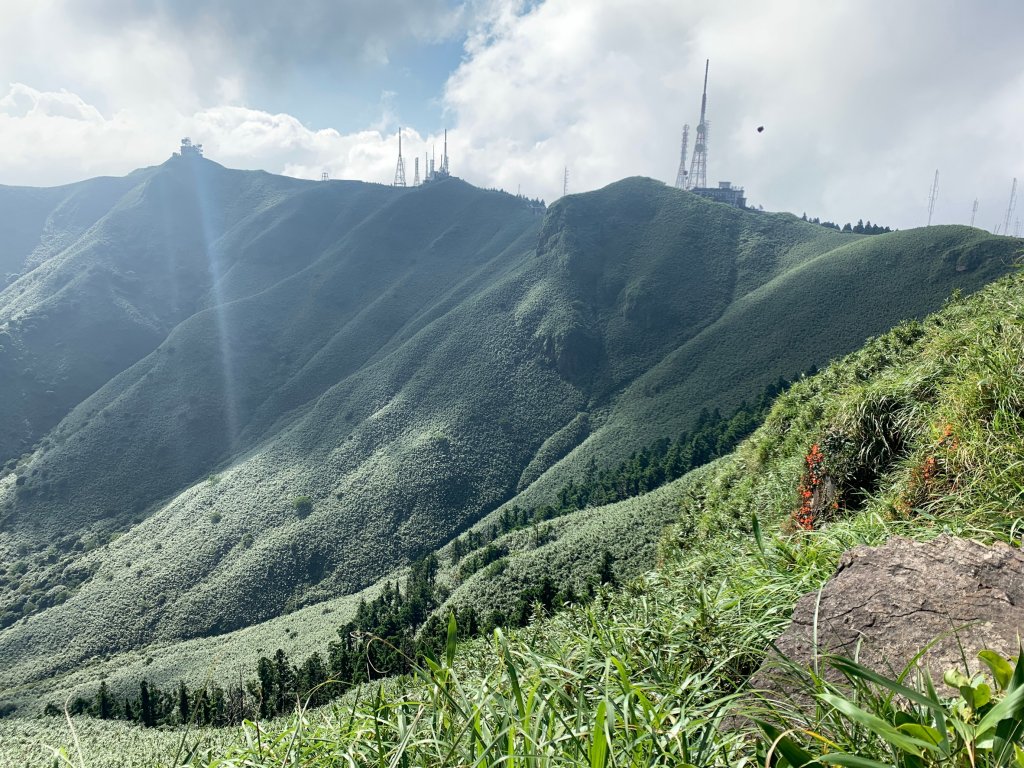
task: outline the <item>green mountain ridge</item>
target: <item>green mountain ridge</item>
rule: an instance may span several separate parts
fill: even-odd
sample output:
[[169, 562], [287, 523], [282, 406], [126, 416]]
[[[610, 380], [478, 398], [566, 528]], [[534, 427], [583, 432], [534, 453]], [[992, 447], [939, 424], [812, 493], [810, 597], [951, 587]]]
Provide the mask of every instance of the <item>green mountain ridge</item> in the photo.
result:
[[[933, 311], [954, 288], [972, 292], [1010, 268], [1018, 242], [964, 227], [939, 227], [867, 238], [836, 233], [789, 216], [733, 210], [647, 179], [626, 179], [597, 192], [565, 197], [540, 218], [521, 199], [450, 180], [408, 190], [348, 182], [310, 183], [178, 158], [111, 184], [121, 196], [71, 243], [30, 268], [31, 236], [20, 234], [1, 258], [29, 269], [0, 294], [0, 379], [18, 380], [20, 396], [0, 408], [5, 457], [15, 458], [30, 440], [39, 444], [0, 479], [0, 659], [0, 689], [74, 670], [83, 660], [241, 630], [294, 609], [365, 589], [424, 551], [437, 548], [505, 504], [540, 500], [593, 463], [608, 466], [660, 436], [673, 436], [692, 424], [702, 408], [733, 407], [779, 377], [828, 361], [905, 318]], [[44, 228], [39, 192], [28, 190], [36, 229]]]

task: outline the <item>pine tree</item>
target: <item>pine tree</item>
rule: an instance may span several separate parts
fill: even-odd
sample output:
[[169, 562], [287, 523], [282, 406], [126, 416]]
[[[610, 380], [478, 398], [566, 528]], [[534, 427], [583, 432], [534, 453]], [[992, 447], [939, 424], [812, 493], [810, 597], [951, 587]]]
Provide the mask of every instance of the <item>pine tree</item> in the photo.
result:
[[142, 680], [140, 684], [140, 716], [141, 722], [144, 727], [155, 727], [156, 723], [153, 702], [151, 698], [150, 690], [146, 681]]
[[113, 715], [113, 703], [110, 697], [108, 687], [105, 680], [101, 682], [96, 698], [95, 709], [95, 715], [101, 719], [110, 719]]
[[189, 722], [190, 706], [188, 691], [184, 682], [180, 682], [177, 693], [178, 718], [179, 724], [185, 724]]

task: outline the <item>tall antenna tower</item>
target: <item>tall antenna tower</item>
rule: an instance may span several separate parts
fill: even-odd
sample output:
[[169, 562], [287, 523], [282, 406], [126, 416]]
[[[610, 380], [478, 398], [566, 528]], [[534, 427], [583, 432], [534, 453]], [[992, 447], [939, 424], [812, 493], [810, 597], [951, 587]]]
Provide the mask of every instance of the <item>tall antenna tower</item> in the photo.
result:
[[447, 151], [447, 131], [445, 128], [444, 135], [444, 146], [441, 164], [441, 168], [439, 173], [442, 178], [450, 176], [449, 169], [449, 159]]
[[700, 122], [697, 127], [693, 156], [691, 160], [687, 184], [687, 189], [702, 188], [707, 188], [707, 150], [708, 126], [706, 118], [707, 84], [709, 65], [709, 58], [706, 62], [704, 85], [701, 106]]
[[933, 183], [929, 193], [929, 201], [927, 225], [925, 226], [930, 226], [931, 224], [934, 208], [938, 193], [939, 175], [939, 171], [936, 170]]
[[689, 132], [689, 124], [683, 125], [681, 146], [680, 161], [675, 184], [675, 188], [686, 189], [687, 178], [688, 174], [685, 167], [688, 144]]
[[972, 227], [974, 226], [975, 222], [976, 215], [979, 207], [979, 201], [976, 197], [973, 203], [970, 225]]
[[414, 177], [413, 186], [419, 186], [421, 182], [420, 180], [419, 159], [417, 156], [414, 160]]
[[397, 187], [407, 187], [404, 162], [402, 154], [401, 138], [402, 138], [400, 127], [398, 130], [398, 157], [394, 181], [393, 185]]
[[1011, 218], [1015, 209], [1016, 201], [1017, 179], [1015, 176], [1012, 182], [1011, 191], [1007, 210], [1002, 229], [1004, 235], [1009, 235]]
[[569, 172], [568, 168], [569, 167], [565, 166], [563, 176], [563, 196], [566, 196], [568, 194]]

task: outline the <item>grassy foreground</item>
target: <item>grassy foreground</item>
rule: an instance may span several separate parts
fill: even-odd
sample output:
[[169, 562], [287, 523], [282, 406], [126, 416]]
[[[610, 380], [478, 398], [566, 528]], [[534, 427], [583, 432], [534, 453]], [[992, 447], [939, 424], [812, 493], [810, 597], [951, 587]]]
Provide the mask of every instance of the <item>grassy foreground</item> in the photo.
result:
[[[1019, 545], [1024, 479], [1024, 278], [1016, 274], [926, 320], [903, 325], [781, 396], [763, 426], [732, 455], [691, 473], [671, 486], [680, 502], [679, 520], [662, 541], [660, 569], [620, 591], [603, 593], [592, 606], [571, 608], [522, 630], [448, 649], [445, 659], [425, 660], [418, 674], [354, 692], [335, 704], [281, 721], [207, 733], [151, 733], [87, 721], [78, 726], [81, 755], [63, 726], [23, 720], [0, 724], [0, 765], [47, 765], [44, 744], [64, 744], [58, 765], [173, 765], [175, 755], [195, 766], [557, 766], [825, 764], [865, 766], [1014, 765], [1021, 748], [1024, 675], [1011, 661], [993, 659], [991, 680], [957, 681], [960, 694], [936, 693], [924, 682], [900, 692], [900, 702], [882, 694], [897, 684], [853, 669], [864, 690], [855, 703], [818, 684], [819, 718], [794, 722], [784, 711], [773, 714], [790, 728], [753, 733], [719, 727], [726, 714], [756, 710], [764, 717], [766, 705], [741, 687], [783, 627], [798, 597], [826, 582], [843, 550], [858, 544], [878, 544], [895, 533], [924, 539], [945, 532]], [[799, 490], [815, 479], [808, 472], [810, 456], [835, 483], [835, 505], [803, 510]]]

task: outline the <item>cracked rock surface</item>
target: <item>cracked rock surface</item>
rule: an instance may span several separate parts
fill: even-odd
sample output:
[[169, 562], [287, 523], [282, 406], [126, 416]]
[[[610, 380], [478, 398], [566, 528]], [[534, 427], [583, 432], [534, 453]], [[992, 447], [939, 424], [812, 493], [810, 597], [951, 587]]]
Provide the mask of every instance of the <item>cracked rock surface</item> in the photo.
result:
[[[972, 674], [981, 667], [976, 654], [987, 647], [1009, 657], [1018, 654], [1018, 637], [1024, 636], [1024, 552], [1002, 543], [986, 545], [970, 540], [945, 535], [926, 543], [895, 537], [881, 547], [857, 547], [843, 554], [836, 572], [821, 591], [805, 595], [796, 604], [791, 625], [775, 642], [781, 654], [805, 667], [812, 664], [817, 636], [817, 654], [833, 653], [855, 658], [872, 669], [893, 677], [904, 669], [924, 647], [936, 640], [917, 665], [929, 667], [936, 684], [941, 686], [942, 674], [948, 667], [963, 670], [965, 656]], [[776, 657], [768, 659], [751, 679], [752, 687], [766, 689], [796, 700], [801, 699]]]

